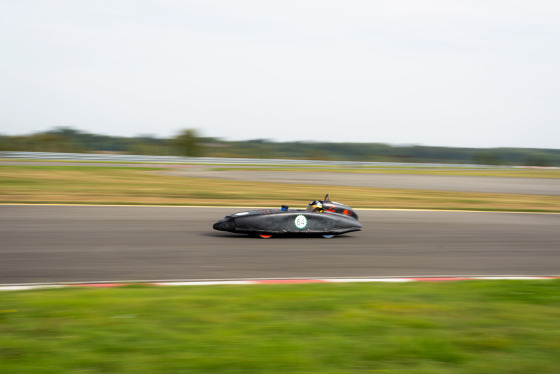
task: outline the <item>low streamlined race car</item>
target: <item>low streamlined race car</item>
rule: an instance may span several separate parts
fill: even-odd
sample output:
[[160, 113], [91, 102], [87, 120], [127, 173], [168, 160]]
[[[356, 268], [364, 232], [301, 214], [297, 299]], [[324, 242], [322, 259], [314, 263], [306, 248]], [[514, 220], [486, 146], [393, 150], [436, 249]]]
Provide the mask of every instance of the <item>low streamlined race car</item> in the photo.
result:
[[331, 238], [336, 235], [362, 230], [362, 226], [358, 221], [358, 216], [353, 209], [345, 205], [330, 200], [328, 193], [323, 200], [315, 200], [310, 203], [305, 210], [290, 209], [285, 205], [278, 209], [268, 209], [245, 211], [229, 215], [215, 223], [212, 227], [216, 230], [253, 235], [257, 235], [263, 238], [269, 238], [273, 235], [320, 235], [327, 238]]

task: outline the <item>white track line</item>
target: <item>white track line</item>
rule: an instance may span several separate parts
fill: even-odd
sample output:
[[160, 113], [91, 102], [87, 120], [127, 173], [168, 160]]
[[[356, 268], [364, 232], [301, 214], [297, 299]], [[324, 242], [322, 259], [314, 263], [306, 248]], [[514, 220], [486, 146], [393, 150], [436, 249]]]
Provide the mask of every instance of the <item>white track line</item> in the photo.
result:
[[456, 281], [479, 280], [545, 280], [560, 279], [560, 276], [475, 276], [473, 277], [406, 277], [384, 278], [336, 278], [314, 279], [266, 279], [244, 280], [219, 280], [197, 281], [159, 281], [155, 282], [151, 281], [117, 282], [79, 283], [28, 284], [6, 285], [0, 285], [0, 291], [20, 291], [69, 287], [74, 287], [111, 288], [129, 285], [164, 286], [196, 286], [229, 285], [249, 285], [292, 284], [327, 283], [364, 283], [369, 282], [374, 283], [378, 282], [383, 283], [429, 282], [443, 282]]
[[[11, 203], [0, 203], [0, 206], [49, 206], [72, 207], [128, 207], [135, 208], [144, 207], [142, 208], [150, 207], [163, 208], [161, 207], [172, 208], [202, 208], [225, 209], [278, 209], [278, 207], [270, 207], [230, 206], [194, 206], [172, 205], [152, 205], [100, 204], [55, 204]], [[354, 208], [358, 211], [386, 211], [409, 212], [448, 212], [471, 213], [482, 213], [505, 214], [526, 214], [555, 215], [560, 215], [558, 212], [542, 212], [520, 211], [516, 211], [468, 210], [431, 209], [410, 209], [388, 208]]]

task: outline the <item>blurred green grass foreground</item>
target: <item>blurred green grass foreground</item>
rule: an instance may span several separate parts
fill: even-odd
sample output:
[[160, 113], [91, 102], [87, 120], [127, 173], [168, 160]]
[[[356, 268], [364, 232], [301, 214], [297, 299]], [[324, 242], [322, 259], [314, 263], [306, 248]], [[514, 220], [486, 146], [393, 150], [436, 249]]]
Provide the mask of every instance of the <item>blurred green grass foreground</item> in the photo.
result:
[[113, 289], [70, 288], [26, 291], [8, 291], [0, 293], [0, 373], [327, 373], [384, 373], [421, 374], [456, 373], [496, 374], [559, 373], [560, 364], [560, 280], [512, 281], [461, 281], [442, 283], [379, 284], [379, 283], [178, 287], [130, 286]]

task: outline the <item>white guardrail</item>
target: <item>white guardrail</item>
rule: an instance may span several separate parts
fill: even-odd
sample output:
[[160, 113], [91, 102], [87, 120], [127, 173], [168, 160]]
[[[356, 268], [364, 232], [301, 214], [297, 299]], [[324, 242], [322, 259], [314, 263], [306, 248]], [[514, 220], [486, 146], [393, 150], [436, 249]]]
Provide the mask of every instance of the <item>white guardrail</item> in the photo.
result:
[[0, 159], [50, 160], [71, 161], [94, 161], [101, 162], [105, 161], [118, 162], [138, 162], [161, 163], [204, 164], [229, 164], [252, 165], [300, 165], [323, 166], [336, 166], [399, 167], [454, 168], [510, 168], [513, 166], [495, 166], [468, 164], [412, 163], [374, 162], [344, 161], [298, 160], [292, 159], [269, 159], [194, 157], [168, 156], [127, 155], [117, 154], [64, 153], [40, 152], [24, 152], [0, 151]]

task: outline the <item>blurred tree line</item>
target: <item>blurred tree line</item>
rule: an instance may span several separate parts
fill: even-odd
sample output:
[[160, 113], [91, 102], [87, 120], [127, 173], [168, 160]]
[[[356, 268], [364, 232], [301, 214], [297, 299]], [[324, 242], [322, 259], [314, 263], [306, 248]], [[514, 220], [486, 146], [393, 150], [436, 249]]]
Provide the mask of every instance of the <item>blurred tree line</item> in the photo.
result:
[[242, 141], [227, 141], [216, 138], [200, 137], [196, 130], [186, 129], [172, 138], [166, 139], [158, 138], [148, 135], [133, 137], [120, 137], [87, 133], [64, 127], [60, 127], [46, 132], [19, 136], [0, 136], [0, 151], [60, 152], [65, 153], [104, 153], [204, 157], [304, 159], [313, 160], [400, 162], [437, 163], [460, 163], [496, 165], [560, 166], [560, 149], [493, 148], [489, 149], [418, 146], [397, 146], [379, 143], [331, 143], [309, 142], [275, 142], [262, 139]]

